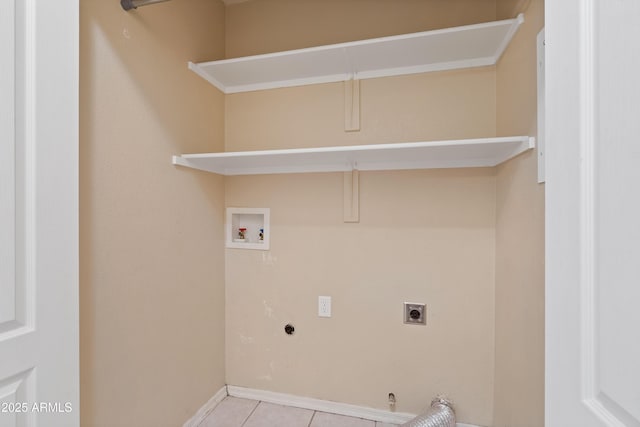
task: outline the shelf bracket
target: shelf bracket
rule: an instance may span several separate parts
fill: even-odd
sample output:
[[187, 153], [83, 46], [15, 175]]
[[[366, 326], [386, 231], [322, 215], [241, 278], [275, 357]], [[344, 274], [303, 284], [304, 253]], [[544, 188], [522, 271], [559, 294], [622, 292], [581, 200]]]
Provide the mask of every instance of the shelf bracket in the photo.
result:
[[360, 131], [360, 80], [354, 78], [344, 81], [344, 97], [345, 105], [344, 109], [345, 115], [345, 131], [347, 132]]
[[359, 170], [353, 169], [352, 171], [343, 173], [343, 214], [345, 223], [355, 223], [359, 222]]

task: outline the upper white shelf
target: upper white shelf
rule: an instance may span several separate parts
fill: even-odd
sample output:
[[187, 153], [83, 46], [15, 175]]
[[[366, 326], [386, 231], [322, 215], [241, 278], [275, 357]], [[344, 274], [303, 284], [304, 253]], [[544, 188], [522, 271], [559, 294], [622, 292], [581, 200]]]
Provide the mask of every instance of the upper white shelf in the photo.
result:
[[201, 63], [189, 63], [189, 68], [225, 93], [234, 93], [293, 86], [408, 74], [492, 65], [496, 63], [524, 19], [522, 14], [514, 19], [359, 41]]
[[200, 154], [187, 154], [173, 157], [173, 164], [225, 175], [241, 175], [318, 172], [335, 172], [356, 170], [392, 170], [467, 167], [490, 167], [495, 166], [525, 151], [534, 147], [534, 138], [525, 136], [424, 142], [401, 143], [276, 150], [214, 153]]

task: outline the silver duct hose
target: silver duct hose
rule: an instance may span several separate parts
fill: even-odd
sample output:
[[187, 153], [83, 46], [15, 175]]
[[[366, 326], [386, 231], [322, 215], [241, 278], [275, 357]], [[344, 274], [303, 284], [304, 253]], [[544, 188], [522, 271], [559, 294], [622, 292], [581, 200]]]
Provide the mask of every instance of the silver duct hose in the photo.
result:
[[451, 402], [445, 398], [441, 397], [436, 397], [431, 401], [431, 406], [427, 412], [418, 416], [412, 420], [400, 426], [401, 427], [456, 427], [455, 413]]

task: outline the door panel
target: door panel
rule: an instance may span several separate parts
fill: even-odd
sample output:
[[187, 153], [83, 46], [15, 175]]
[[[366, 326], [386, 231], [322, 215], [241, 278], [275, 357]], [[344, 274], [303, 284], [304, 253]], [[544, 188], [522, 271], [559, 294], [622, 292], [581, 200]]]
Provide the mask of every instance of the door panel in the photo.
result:
[[639, 189], [640, 177], [640, 145], [638, 139], [640, 132], [640, 86], [638, 80], [640, 65], [637, 23], [640, 18], [640, 4], [636, 1], [613, 1], [599, 0], [594, 7], [594, 34], [598, 35], [594, 44], [596, 100], [595, 104], [594, 197], [596, 202], [594, 216], [594, 239], [596, 243], [594, 254], [595, 279], [597, 288], [595, 358], [600, 356], [594, 373], [597, 377], [593, 397], [616, 418], [640, 425], [640, 361], [640, 339], [637, 334], [640, 321], [636, 304], [640, 299], [640, 252], [637, 248], [640, 238], [640, 228], [637, 222], [640, 217]]
[[29, 306], [26, 299], [29, 294], [26, 270], [28, 258], [26, 219], [33, 216], [33, 210], [29, 211], [26, 202], [33, 199], [25, 186], [27, 179], [25, 148], [26, 123], [27, 119], [26, 80], [27, 68], [25, 47], [26, 31], [26, 6], [24, 1], [6, 0], [0, 3], [0, 91], [0, 136], [2, 143], [0, 147], [0, 296], [0, 334], [27, 325], [28, 309], [33, 307], [33, 301]]
[[78, 177], [78, 54], [78, 0], [0, 0], [0, 427], [24, 426], [71, 427], [79, 425], [78, 342]]
[[33, 370], [29, 370], [7, 378], [0, 382], [0, 405], [4, 411], [0, 419], [0, 427], [21, 426], [19, 427], [33, 425], [33, 407], [26, 402], [33, 401], [34, 391], [34, 381]]
[[27, 71], [26, 54], [18, 51], [25, 48], [26, 24], [26, 6], [24, 2], [15, 0], [5, 0], [0, 3], [0, 91], [0, 135], [1, 139], [0, 152], [0, 367], [0, 427], [34, 425], [34, 412], [27, 402], [35, 400], [35, 378], [33, 374], [36, 363], [35, 355], [27, 353], [35, 350], [33, 323], [27, 324], [27, 307], [35, 307], [34, 294], [26, 289], [34, 283], [27, 283], [27, 278], [33, 278], [34, 274], [26, 274], [29, 267], [33, 270], [33, 263], [28, 264], [27, 255], [34, 247], [26, 241], [26, 234], [33, 234], [33, 229], [27, 231], [25, 218], [33, 216], [33, 206], [26, 207], [25, 201], [32, 199], [32, 189], [25, 188], [26, 177], [25, 139], [26, 109], [25, 76]]
[[0, 297], [0, 332], [8, 327], [7, 323], [15, 320], [15, 115], [14, 111], [15, 99], [15, 18], [15, 1], [3, 1], [0, 5], [0, 62], [0, 116], [0, 155]]
[[634, 0], [574, 0], [546, 3], [547, 79], [547, 193], [546, 368], [546, 427], [640, 426], [640, 341], [637, 327], [640, 323], [640, 312], [634, 305], [640, 298], [640, 274], [640, 228], [637, 223], [640, 213], [639, 185], [640, 181], [640, 80], [640, 30], [636, 24], [640, 18], [640, 4]]

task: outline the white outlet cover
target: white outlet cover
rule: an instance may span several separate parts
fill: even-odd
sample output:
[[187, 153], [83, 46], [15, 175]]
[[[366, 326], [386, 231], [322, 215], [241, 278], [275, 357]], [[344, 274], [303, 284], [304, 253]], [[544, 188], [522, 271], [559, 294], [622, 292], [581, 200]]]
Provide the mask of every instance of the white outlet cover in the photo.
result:
[[321, 317], [331, 317], [331, 297], [329, 296], [319, 296], [318, 299], [318, 316]]

